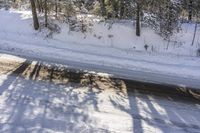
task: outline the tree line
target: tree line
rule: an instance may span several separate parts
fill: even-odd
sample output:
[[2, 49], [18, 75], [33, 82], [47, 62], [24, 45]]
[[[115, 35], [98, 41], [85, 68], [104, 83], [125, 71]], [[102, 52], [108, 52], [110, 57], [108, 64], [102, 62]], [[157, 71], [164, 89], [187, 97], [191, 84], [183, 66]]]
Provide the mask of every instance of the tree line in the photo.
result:
[[[35, 30], [38, 30], [40, 26], [38, 19], [38, 13], [43, 14], [45, 21], [45, 27], [49, 26], [48, 25], [48, 20], [49, 16], [53, 14], [56, 19], [64, 18], [68, 19], [74, 15], [80, 13], [91, 13], [102, 17], [106, 19], [132, 19], [135, 25], [136, 35], [140, 37], [141, 31], [141, 23], [145, 23], [147, 25], [151, 27], [159, 33], [163, 37], [167, 38], [173, 34], [174, 30], [178, 29], [181, 22], [194, 22], [198, 23], [200, 19], [200, 0], [28, 0], [32, 10], [33, 20]], [[10, 0], [15, 4], [27, 2], [27, 0]]]

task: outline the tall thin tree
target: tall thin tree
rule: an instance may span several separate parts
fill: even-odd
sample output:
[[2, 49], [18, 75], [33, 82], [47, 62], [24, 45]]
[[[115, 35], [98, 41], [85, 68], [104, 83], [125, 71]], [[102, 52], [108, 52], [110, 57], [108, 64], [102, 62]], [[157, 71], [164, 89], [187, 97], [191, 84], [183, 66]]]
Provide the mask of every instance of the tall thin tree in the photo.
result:
[[193, 0], [189, 0], [188, 11], [189, 11], [188, 14], [188, 20], [191, 21], [192, 20], [193, 8]]
[[49, 26], [48, 25], [48, 14], [46, 13], [48, 13], [47, 0], [45, 0], [44, 6], [45, 10], [45, 27]]
[[36, 7], [35, 2], [34, 0], [30, 0], [32, 10], [32, 14], [33, 18], [34, 29], [37, 30], [39, 29], [39, 23], [37, 15]]
[[140, 36], [141, 33], [140, 20], [141, 7], [139, 2], [137, 2], [136, 5], [137, 6], [136, 13], [136, 35], [139, 36]]

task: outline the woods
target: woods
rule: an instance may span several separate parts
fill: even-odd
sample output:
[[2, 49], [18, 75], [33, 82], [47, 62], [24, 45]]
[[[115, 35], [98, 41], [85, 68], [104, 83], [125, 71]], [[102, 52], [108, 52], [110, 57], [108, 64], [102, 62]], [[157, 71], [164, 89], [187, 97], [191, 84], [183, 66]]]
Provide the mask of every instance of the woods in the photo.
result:
[[[41, 24], [39, 23], [38, 16], [43, 17], [44, 19], [44, 26], [47, 27], [50, 19], [53, 17], [58, 20], [69, 20], [77, 15], [84, 14], [91, 14], [102, 17], [106, 20], [120, 20], [124, 19], [133, 20], [134, 28], [136, 36], [140, 36], [142, 31], [141, 25], [147, 25], [156, 31], [160, 35], [164, 38], [168, 38], [173, 35], [173, 33], [179, 30], [181, 23], [186, 21], [191, 22], [197, 23], [198, 26], [199, 20], [200, 0], [97, 0], [99, 1], [93, 0], [30, 0], [30, 6], [32, 10], [34, 30], [38, 30]], [[5, 4], [10, 5], [18, 5], [18, 7], [23, 6], [23, 4], [28, 4], [26, 0], [7, 0]], [[8, 4], [7, 3], [12, 3]]]
[[77, 14], [85, 13], [88, 14], [92, 14], [104, 17], [106, 19], [132, 19], [136, 26], [135, 30], [138, 37], [141, 33], [141, 23], [144, 23], [150, 26], [158, 32], [162, 36], [166, 38], [170, 37], [173, 34], [174, 30], [177, 30], [181, 21], [185, 21], [187, 16], [187, 20], [190, 21], [199, 22], [199, 18], [200, 0], [178, 0], [174, 1], [168, 0], [132, 0], [111, 0], [113, 1], [107, 0], [97, 0], [99, 1], [91, 0], [67, 0], [69, 1], [63, 0], [39, 0], [35, 1], [31, 0], [31, 3], [33, 12], [34, 26], [37, 30], [37, 15], [35, 11], [37, 7], [38, 13], [44, 12], [45, 24], [46, 28], [48, 24], [48, 14], [56, 16], [57, 19], [65, 17], [71, 17], [69, 14], [74, 11]]

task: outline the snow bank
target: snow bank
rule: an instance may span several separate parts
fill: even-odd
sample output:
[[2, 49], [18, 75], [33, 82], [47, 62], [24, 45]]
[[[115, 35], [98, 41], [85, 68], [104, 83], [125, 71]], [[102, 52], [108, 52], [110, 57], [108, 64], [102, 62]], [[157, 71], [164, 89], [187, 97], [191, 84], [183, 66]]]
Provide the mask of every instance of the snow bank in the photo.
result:
[[[142, 29], [141, 37], [137, 37], [135, 34], [135, 27], [133, 26], [133, 22], [127, 20], [108, 22], [101, 22], [100, 18], [90, 15], [82, 18], [88, 25], [88, 32], [85, 33], [69, 31], [69, 25], [61, 23], [55, 22], [60, 26], [61, 30], [61, 34], [54, 34], [52, 39], [46, 38], [48, 42], [52, 43], [52, 40], [56, 40], [58, 44], [73, 43], [74, 45], [78, 44], [87, 45], [91, 45], [103, 47], [109, 47], [122, 49], [126, 50], [139, 51], [145, 52], [146, 51], [156, 53], [166, 53], [178, 55], [196, 56], [198, 48], [200, 48], [200, 29], [197, 30], [197, 34], [194, 45], [192, 47], [191, 45], [193, 37], [195, 24], [183, 24], [181, 30], [171, 38], [170, 42], [164, 40], [150, 28], [144, 27]], [[46, 34], [45, 31], [39, 33], [34, 31], [32, 27], [32, 20], [30, 11], [14, 11], [16, 10], [7, 11], [1, 10], [0, 13], [1, 23], [0, 21], [1, 26], [0, 31], [0, 38], [6, 38], [9, 40], [24, 40], [32, 43], [31, 39], [38, 40], [38, 43], [43, 43], [44, 38]], [[148, 46], [147, 51], [145, 46]]]

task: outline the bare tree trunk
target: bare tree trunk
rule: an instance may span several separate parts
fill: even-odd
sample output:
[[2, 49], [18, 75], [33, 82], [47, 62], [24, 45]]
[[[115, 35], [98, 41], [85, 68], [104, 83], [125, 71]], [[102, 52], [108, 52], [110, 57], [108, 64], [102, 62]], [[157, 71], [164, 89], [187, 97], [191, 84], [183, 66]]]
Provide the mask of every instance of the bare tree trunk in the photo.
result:
[[189, 7], [188, 11], [189, 9], [188, 16], [188, 20], [191, 21], [192, 20], [193, 6], [193, 0], [189, 0], [189, 4], [188, 9]]
[[47, 15], [48, 11], [47, 6], [47, 0], [45, 0], [44, 6], [45, 10], [45, 27], [49, 26], [48, 25], [48, 15], [47, 17], [48, 13]]
[[124, 17], [125, 5], [125, 1], [124, 0], [120, 0], [120, 18], [123, 18]]
[[57, 19], [58, 13], [58, 0], [56, 0], [55, 8], [55, 12], [56, 14], [55, 15]]
[[137, 7], [136, 16], [137, 14], [136, 19], [136, 35], [139, 36], [140, 36], [141, 33], [141, 29], [140, 25], [141, 27], [140, 22], [140, 18], [141, 8], [139, 3], [137, 3]]
[[198, 23], [196, 21], [195, 26], [195, 28], [193, 38], [191, 46], [192, 45], [193, 46], [195, 41], [197, 29]]
[[[62, 12], [62, 7], [60, 3], [58, 7], [59, 7], [59, 12]], [[61, 0], [58, 0], [59, 4]]]
[[32, 13], [34, 26], [34, 29], [37, 30], [39, 29], [39, 23], [36, 10], [35, 1], [34, 0], [30, 0], [32, 9]]
[[41, 5], [40, 0], [35, 1], [37, 2], [38, 12], [41, 12]]

